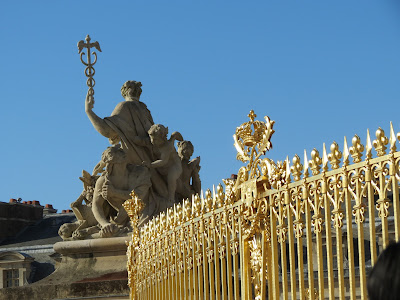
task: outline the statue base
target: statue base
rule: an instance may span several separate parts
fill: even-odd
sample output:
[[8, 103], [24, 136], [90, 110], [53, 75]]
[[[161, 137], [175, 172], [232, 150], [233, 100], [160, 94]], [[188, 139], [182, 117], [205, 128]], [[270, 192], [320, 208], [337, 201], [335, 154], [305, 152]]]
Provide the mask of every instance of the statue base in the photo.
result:
[[127, 284], [128, 275], [126, 269], [126, 265], [127, 261], [126, 252], [127, 247], [126, 243], [131, 238], [127, 236], [126, 237], [104, 238], [87, 240], [58, 242], [54, 246], [55, 253], [55, 258], [58, 262], [56, 266], [56, 270], [50, 275], [42, 280], [30, 285], [22, 286], [24, 287], [9, 288], [0, 290], [0, 298], [11, 300], [30, 299], [34, 300], [61, 299], [71, 299], [83, 297], [88, 300], [91, 299], [98, 299], [97, 297], [112, 299], [129, 299], [129, 288]]

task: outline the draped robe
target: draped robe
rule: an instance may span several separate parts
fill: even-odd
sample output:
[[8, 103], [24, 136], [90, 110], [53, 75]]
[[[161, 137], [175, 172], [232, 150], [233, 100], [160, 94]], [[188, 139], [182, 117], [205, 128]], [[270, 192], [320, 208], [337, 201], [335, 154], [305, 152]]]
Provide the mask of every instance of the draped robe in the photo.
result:
[[[148, 137], [148, 131], [154, 123], [150, 112], [147, 107], [143, 102], [131, 100], [118, 103], [110, 117], [104, 118], [105, 122], [118, 134], [123, 148], [128, 158], [128, 163], [136, 165], [141, 165], [143, 161], [151, 162], [155, 160], [151, 147], [138, 145], [134, 143], [135, 137], [144, 138]], [[168, 190], [166, 182], [162, 175], [155, 169], [150, 169], [151, 176], [152, 188], [158, 195], [166, 199], [168, 198]]]

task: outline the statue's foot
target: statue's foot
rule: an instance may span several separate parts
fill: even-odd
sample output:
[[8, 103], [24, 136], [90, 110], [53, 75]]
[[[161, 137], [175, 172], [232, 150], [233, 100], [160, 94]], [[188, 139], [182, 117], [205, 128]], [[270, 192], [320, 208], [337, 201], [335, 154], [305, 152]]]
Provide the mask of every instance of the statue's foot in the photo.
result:
[[113, 224], [106, 224], [100, 231], [100, 237], [105, 238], [112, 237], [118, 234], [119, 229], [117, 225]]

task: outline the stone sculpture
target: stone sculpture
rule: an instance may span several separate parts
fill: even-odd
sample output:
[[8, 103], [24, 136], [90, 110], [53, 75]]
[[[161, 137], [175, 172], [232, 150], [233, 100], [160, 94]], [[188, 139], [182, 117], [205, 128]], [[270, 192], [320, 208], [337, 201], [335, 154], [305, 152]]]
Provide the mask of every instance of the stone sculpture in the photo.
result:
[[[180, 133], [174, 132], [167, 140], [168, 128], [159, 124], [154, 124], [152, 116], [146, 105], [139, 100], [142, 92], [141, 83], [136, 81], [126, 81], [121, 89], [121, 93], [125, 100], [117, 105], [109, 118], [101, 118], [94, 113], [94, 92], [89, 89], [85, 102], [85, 111], [94, 128], [109, 140], [112, 145], [105, 150], [100, 161], [95, 167], [91, 175], [85, 170], [80, 178], [84, 183], [84, 190], [78, 199], [71, 204], [78, 221], [63, 226], [59, 233], [65, 240], [89, 238], [118, 236], [125, 235], [130, 229], [127, 214], [122, 205], [132, 190], [138, 195], [145, 205], [139, 225], [143, 224], [154, 215], [169, 208], [175, 203], [194, 194], [200, 192], [199, 164], [200, 158], [189, 161], [193, 151], [193, 146], [190, 142], [184, 141]], [[175, 140], [181, 141], [180, 152], [179, 156], [175, 148]]]
[[[92, 210], [95, 217], [101, 226], [100, 237], [106, 237], [115, 236], [123, 234], [127, 232], [128, 215], [122, 205], [129, 197], [130, 193], [133, 189], [141, 199], [148, 199], [149, 189], [151, 185], [149, 170], [143, 166], [128, 164], [124, 150], [117, 144], [106, 149], [102, 156], [101, 166], [104, 166], [104, 170], [96, 182], [93, 197]], [[111, 205], [116, 215], [108, 214], [104, 208], [105, 203]]]
[[167, 139], [168, 129], [162, 125], [158, 124], [153, 124], [150, 128], [148, 132], [150, 139], [150, 141], [154, 148], [154, 151], [160, 158], [152, 162], [145, 161], [142, 163], [150, 169], [154, 168], [158, 169], [161, 174], [167, 177], [168, 189], [168, 200], [171, 207], [175, 202], [175, 196], [177, 181], [182, 173], [182, 167], [180, 159], [175, 148], [175, 140], [183, 141], [183, 138], [179, 132], [172, 133], [170, 139]]
[[201, 183], [199, 174], [200, 168], [200, 157], [198, 157], [189, 161], [193, 154], [194, 150], [193, 144], [189, 141], [182, 141], [178, 143], [178, 154], [181, 160], [182, 169], [182, 173], [180, 179], [177, 191], [183, 199], [189, 198], [193, 195], [200, 194], [201, 188]]

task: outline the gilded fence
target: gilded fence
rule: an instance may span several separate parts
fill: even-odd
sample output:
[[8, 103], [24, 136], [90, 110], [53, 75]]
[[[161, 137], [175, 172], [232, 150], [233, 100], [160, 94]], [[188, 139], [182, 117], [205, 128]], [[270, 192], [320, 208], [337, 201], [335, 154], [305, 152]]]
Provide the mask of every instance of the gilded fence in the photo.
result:
[[260, 157], [270, 148], [274, 122], [265, 117], [265, 122], [255, 120], [256, 115], [251, 111], [249, 121], [238, 127], [234, 136], [238, 158], [247, 164], [239, 170], [237, 179], [224, 180], [225, 192], [221, 184], [211, 191], [176, 205], [149, 222], [139, 230], [136, 226], [140, 209], [140, 200], [132, 192], [132, 198], [124, 204], [132, 220], [133, 236], [128, 248], [128, 268], [131, 299], [247, 299], [367, 299], [366, 282], [368, 271], [374, 264], [379, 254], [390, 242], [399, 240], [399, 168], [400, 152], [395, 151], [399, 134], [395, 134], [391, 123], [389, 138], [379, 127], [372, 142], [368, 131], [365, 146], [357, 135], [353, 137], [349, 148], [345, 137], [341, 152], [337, 143], [332, 143], [328, 154], [324, 144], [321, 155], [316, 149], [311, 151], [310, 161], [305, 151], [303, 162], [297, 154], [292, 161], [275, 162], [270, 159]]

